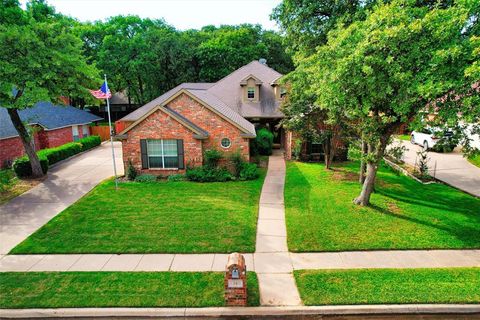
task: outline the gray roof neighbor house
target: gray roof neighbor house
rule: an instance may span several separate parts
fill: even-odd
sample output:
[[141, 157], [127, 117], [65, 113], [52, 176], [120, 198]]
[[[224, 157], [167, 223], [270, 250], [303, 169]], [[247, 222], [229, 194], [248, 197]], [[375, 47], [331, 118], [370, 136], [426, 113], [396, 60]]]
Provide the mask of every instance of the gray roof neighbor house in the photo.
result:
[[[103, 120], [104, 119], [88, 112], [71, 106], [66, 106], [54, 105], [49, 102], [39, 102], [34, 107], [18, 111], [21, 119], [21, 120], [31, 125], [36, 124], [41, 126], [46, 130], [52, 130], [70, 126], [88, 124], [95, 121]], [[0, 107], [0, 139], [4, 139], [18, 136], [16, 131], [5, 108]]]

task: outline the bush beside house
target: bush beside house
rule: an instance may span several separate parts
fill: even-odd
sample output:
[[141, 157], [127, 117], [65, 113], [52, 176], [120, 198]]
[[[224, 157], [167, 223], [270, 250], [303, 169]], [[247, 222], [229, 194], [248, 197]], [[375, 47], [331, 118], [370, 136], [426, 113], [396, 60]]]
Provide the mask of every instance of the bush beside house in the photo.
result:
[[256, 133], [256, 138], [252, 140], [251, 141], [251, 147], [250, 145], [252, 155], [271, 155], [272, 153], [274, 136], [272, 132], [265, 128], [260, 128]]
[[[100, 145], [101, 141], [99, 136], [88, 136], [77, 141], [65, 144], [58, 147], [40, 150], [37, 153], [40, 159], [41, 166], [44, 173], [48, 172], [48, 166], [70, 157], [81, 152], [86, 151]], [[26, 155], [15, 160], [13, 164], [13, 169], [18, 178], [25, 178], [31, 176], [32, 172], [31, 170], [30, 161]]]

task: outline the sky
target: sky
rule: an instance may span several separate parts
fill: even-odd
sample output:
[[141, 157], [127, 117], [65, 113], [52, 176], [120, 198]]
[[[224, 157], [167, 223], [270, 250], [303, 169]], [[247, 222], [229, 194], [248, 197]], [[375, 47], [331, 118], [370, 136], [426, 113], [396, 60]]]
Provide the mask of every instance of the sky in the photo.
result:
[[[58, 12], [78, 19], [82, 21], [89, 21], [102, 20], [110, 16], [131, 14], [146, 18], [163, 19], [169, 24], [180, 30], [192, 29], [198, 29], [206, 25], [237, 24], [245, 23], [258, 24], [269, 30], [278, 30], [278, 26], [269, 17], [274, 7], [279, 4], [282, 0], [46, 0], [49, 4], [54, 6]], [[24, 6], [26, 0], [20, 0]]]

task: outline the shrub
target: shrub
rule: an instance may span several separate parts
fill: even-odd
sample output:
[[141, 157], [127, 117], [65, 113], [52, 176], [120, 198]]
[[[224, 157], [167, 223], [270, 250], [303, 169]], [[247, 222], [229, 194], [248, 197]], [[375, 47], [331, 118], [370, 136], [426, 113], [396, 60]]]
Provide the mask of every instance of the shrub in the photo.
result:
[[89, 136], [76, 141], [79, 143], [81, 143], [82, 147], [82, 151], [85, 151], [93, 148], [101, 144], [101, 140], [99, 136]]
[[252, 154], [255, 155], [257, 154], [262, 155], [270, 155], [272, 154], [273, 142], [273, 137], [274, 139], [273, 133], [268, 130], [268, 129], [263, 128], [259, 130], [258, 130], [256, 134], [256, 138], [253, 140], [251, 140], [251, 146]]
[[292, 152], [294, 160], [299, 160], [301, 155], [302, 143], [303, 142], [299, 139], [296, 139], [294, 142], [293, 148]]
[[416, 174], [422, 179], [427, 179], [430, 177], [429, 174], [428, 162], [429, 162], [428, 154], [426, 150], [422, 150], [417, 152], [417, 168], [415, 168]]
[[257, 166], [253, 163], [248, 163], [246, 162], [242, 164], [242, 168], [239, 174], [239, 179], [242, 180], [253, 180], [258, 178], [259, 174]]
[[[18, 158], [14, 161], [13, 165], [13, 169], [17, 177], [22, 178], [30, 177], [32, 175], [32, 171], [29, 159], [25, 156]], [[41, 157], [39, 156], [42, 169], [43, 173], [46, 174], [48, 170], [49, 162], [47, 158], [45, 157]]]
[[201, 167], [191, 168], [187, 169], [186, 174], [186, 178], [191, 181], [200, 182], [224, 182], [232, 179], [232, 176], [228, 170], [224, 168], [212, 168], [203, 166]]
[[136, 176], [136, 177], [134, 181], [139, 182], [153, 182], [157, 181], [157, 177], [155, 175], [149, 174], [143, 174]]
[[168, 181], [175, 182], [179, 181], [183, 181], [186, 180], [186, 176], [183, 174], [176, 174], [168, 176]]
[[133, 165], [131, 160], [129, 158], [128, 164], [127, 173], [126, 175], [128, 180], [133, 181], [134, 181], [138, 174], [137, 171]]
[[408, 151], [408, 150], [405, 146], [400, 143], [397, 144], [389, 148], [386, 152], [386, 156], [390, 158], [396, 163], [400, 164], [404, 163], [404, 156], [406, 151]]
[[242, 172], [243, 165], [245, 162], [242, 156], [239, 152], [235, 152], [230, 158], [231, 161], [233, 166], [233, 175], [238, 178], [240, 175], [241, 170]]
[[48, 159], [49, 166], [67, 158], [68, 158], [78, 153], [82, 152], [82, 144], [78, 142], [72, 142], [57, 147], [45, 149], [38, 151], [37, 153], [39, 157], [43, 157]]
[[204, 166], [210, 168], [215, 168], [217, 167], [219, 162], [223, 157], [222, 151], [221, 153], [220, 151], [213, 149], [209, 149], [211, 150], [206, 150], [204, 153]]

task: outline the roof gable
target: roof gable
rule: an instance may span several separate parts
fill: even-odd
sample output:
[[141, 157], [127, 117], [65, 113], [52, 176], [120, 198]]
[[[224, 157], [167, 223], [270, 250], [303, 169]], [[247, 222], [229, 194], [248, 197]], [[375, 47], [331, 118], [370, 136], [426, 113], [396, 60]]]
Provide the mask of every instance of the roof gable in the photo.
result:
[[248, 84], [248, 80], [252, 79], [254, 80], [256, 85], [260, 85], [264, 83], [259, 79], [253, 75], [251, 74], [247, 76], [240, 81], [240, 85], [243, 86], [247, 85]]
[[205, 90], [181, 89], [179, 91], [171, 95], [170, 97], [151, 109], [120, 133], [121, 136], [126, 133], [144, 120], [155, 111], [162, 108], [175, 113], [191, 123], [190, 121], [174, 111], [165, 106], [170, 102], [182, 94], [185, 94], [232, 124], [242, 131], [243, 131], [246, 137], [255, 137], [255, 128], [251, 123], [232, 110], [217, 98], [207, 94]]

